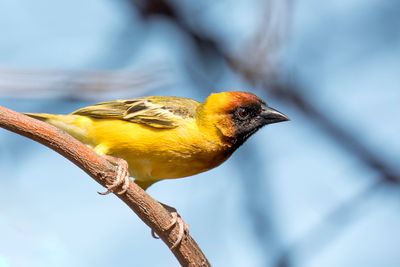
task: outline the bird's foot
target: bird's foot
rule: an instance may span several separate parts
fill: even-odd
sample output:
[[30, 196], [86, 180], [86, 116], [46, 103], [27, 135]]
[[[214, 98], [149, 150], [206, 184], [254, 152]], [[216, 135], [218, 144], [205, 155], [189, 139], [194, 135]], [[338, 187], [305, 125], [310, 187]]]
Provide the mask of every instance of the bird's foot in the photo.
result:
[[171, 249], [173, 249], [177, 247], [181, 242], [184, 236], [189, 233], [189, 228], [188, 224], [186, 224], [177, 212], [172, 212], [171, 214], [173, 218], [170, 225], [168, 226], [168, 230], [175, 226], [177, 223], [179, 227], [179, 233], [178, 231], [177, 239], [171, 247]]
[[[170, 249], [173, 249], [177, 247], [181, 242], [184, 236], [189, 233], [189, 228], [188, 224], [185, 223], [181, 217], [177, 212], [175, 208], [169, 206], [162, 203], [159, 203], [163, 206], [169, 211], [172, 218], [170, 223], [166, 228], [165, 230], [168, 231], [172, 229], [175, 225], [178, 225], [179, 229], [177, 239], [171, 247]], [[157, 239], [159, 238], [152, 229], [151, 233], [153, 237]]]
[[103, 192], [97, 192], [101, 195], [106, 195], [110, 193], [114, 193], [116, 188], [121, 187], [121, 190], [116, 193], [119, 194], [124, 194], [127, 190], [129, 186], [130, 182], [130, 180], [128, 170], [128, 164], [125, 160], [107, 155], [103, 155], [104, 158], [117, 167], [117, 173], [116, 177], [114, 181], [111, 185], [107, 186], [107, 191]]

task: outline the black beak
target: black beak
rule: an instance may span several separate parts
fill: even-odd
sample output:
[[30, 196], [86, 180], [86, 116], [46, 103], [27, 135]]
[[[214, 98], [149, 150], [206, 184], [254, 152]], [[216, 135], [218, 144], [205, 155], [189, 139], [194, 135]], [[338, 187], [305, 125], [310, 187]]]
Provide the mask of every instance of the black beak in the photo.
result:
[[289, 119], [287, 116], [276, 110], [270, 107], [264, 106], [260, 115], [265, 121], [265, 124], [269, 124], [281, 122], [286, 121], [290, 120]]

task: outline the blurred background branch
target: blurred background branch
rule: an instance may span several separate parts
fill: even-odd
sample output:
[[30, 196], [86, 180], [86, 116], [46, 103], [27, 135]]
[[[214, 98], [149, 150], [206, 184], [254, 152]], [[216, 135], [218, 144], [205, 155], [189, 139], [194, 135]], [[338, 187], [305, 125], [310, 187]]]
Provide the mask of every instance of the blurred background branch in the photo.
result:
[[[252, 86], [265, 91], [267, 95], [289, 104], [302, 114], [312, 123], [319, 127], [325, 135], [372, 171], [377, 172], [380, 180], [370, 188], [343, 203], [328, 215], [316, 229], [304, 237], [304, 241], [301, 241], [300, 245], [292, 247], [293, 251], [310, 243], [312, 238], [324, 235], [323, 231], [329, 231], [330, 227], [323, 226], [330, 223], [334, 219], [340, 227], [345, 227], [344, 218], [348, 218], [348, 214], [352, 214], [358, 207], [362, 203], [384, 182], [391, 184], [399, 182], [400, 174], [374, 150], [348, 130], [346, 126], [331, 117], [312, 102], [312, 98], [307, 98], [294, 72], [288, 74], [279, 69], [277, 62], [273, 62], [280, 47], [288, 33], [289, 23], [291, 19], [293, 4], [289, 1], [261, 1], [262, 9], [259, 28], [243, 49], [235, 53], [238, 56], [232, 56], [228, 49], [221, 44], [222, 40], [215, 38], [210, 34], [190, 25], [175, 5], [166, 0], [157, 0], [153, 1], [132, 1], [145, 19], [157, 16], [162, 16], [174, 24], [191, 39], [192, 43], [196, 46], [197, 57], [202, 58], [205, 54], [214, 56], [213, 61], [224, 60], [228, 66]], [[253, 200], [248, 206], [253, 218], [256, 222], [264, 221], [261, 209], [253, 209], [258, 206], [257, 201]], [[289, 262], [285, 258], [289, 253], [283, 253], [278, 262], [278, 266], [289, 266]], [[263, 231], [257, 230], [258, 235], [264, 236]], [[254, 188], [246, 193], [250, 195], [254, 192]], [[268, 227], [269, 224], [263, 223], [263, 227]], [[335, 231], [336, 236], [339, 231]], [[268, 240], [268, 236], [264, 238]], [[261, 241], [265, 243], [269, 241]]]
[[124, 95], [133, 94], [140, 95], [170, 84], [173, 81], [169, 77], [168, 72], [163, 64], [155, 64], [152, 66], [148, 66], [139, 70], [113, 71], [73, 71], [51, 70], [27, 70], [0, 68], [0, 97], [16, 99], [19, 98], [32, 99], [55, 98], [59, 98], [67, 100], [91, 100], [104, 98], [110, 95]]

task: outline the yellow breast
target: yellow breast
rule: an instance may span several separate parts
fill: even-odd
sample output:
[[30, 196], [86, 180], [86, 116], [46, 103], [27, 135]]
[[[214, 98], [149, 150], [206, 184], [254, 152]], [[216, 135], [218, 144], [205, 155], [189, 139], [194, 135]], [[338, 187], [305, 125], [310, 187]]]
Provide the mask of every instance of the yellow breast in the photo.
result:
[[130, 174], [140, 181], [156, 181], [164, 179], [169, 179], [185, 177], [205, 171], [217, 166], [227, 159], [229, 155], [228, 151], [229, 147], [220, 141], [218, 136], [214, 133], [200, 129], [194, 120], [187, 121], [184, 125], [169, 129], [159, 129], [140, 124], [118, 120], [96, 120], [94, 119], [88, 133], [97, 151], [106, 154], [122, 158], [128, 162]]

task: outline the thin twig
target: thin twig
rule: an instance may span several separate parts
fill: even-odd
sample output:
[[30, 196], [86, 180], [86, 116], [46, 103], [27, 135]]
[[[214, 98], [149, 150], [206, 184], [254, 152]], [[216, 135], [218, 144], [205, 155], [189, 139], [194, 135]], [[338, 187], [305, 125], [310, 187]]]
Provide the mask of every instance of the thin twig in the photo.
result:
[[[96, 181], [103, 186], [111, 184], [115, 178], [116, 173], [115, 166], [89, 148], [66, 133], [46, 123], [31, 118], [24, 115], [0, 106], [0, 127], [16, 133], [36, 141], [52, 149], [74, 163], [88, 174]], [[170, 248], [178, 238], [179, 226], [177, 225], [170, 230], [167, 229], [171, 221], [170, 213], [158, 202], [149, 196], [147, 193], [134, 183], [131, 183], [126, 193], [121, 195], [115, 194], [136, 213], [166, 244]], [[182, 266], [210, 266], [208, 261], [197, 244], [188, 233], [176, 248], [171, 250]]]

